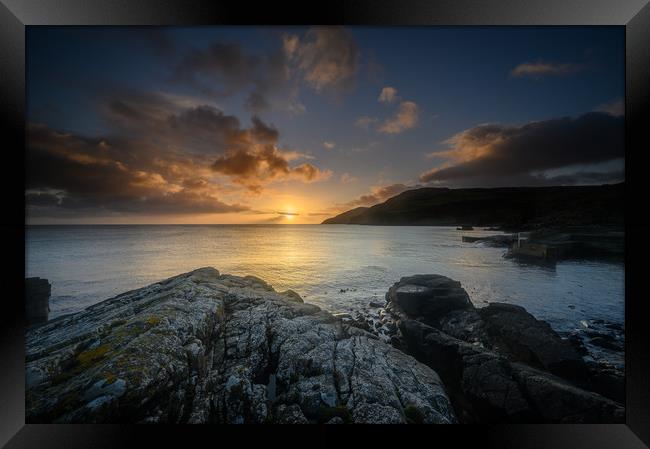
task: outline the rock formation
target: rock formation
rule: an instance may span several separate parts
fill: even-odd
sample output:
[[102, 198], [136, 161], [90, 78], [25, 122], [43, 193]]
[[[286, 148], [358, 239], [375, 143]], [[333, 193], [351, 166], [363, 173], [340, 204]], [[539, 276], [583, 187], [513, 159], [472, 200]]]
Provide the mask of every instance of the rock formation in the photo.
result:
[[[501, 422], [606, 423], [624, 422], [621, 373], [584, 362], [580, 347], [573, 340], [561, 338], [548, 324], [535, 318], [520, 306], [496, 303], [476, 309], [460, 283], [440, 275], [418, 275], [403, 278], [389, 289], [378, 320], [335, 316], [303, 301], [295, 291], [277, 292], [260, 278], [222, 275], [214, 268], [203, 268], [103, 301], [82, 311], [27, 329], [26, 399], [27, 423], [71, 422], [88, 423], [118, 422], [205, 423], [488, 423]], [[604, 339], [604, 330], [592, 337]]]
[[[388, 290], [386, 308], [397, 321], [402, 348], [437, 371], [446, 386], [460, 422], [547, 422], [602, 423], [624, 422], [624, 408], [617, 402], [601, 395], [619, 390], [611, 384], [623, 380], [609, 377], [587, 365], [569, 341], [563, 339], [545, 322], [536, 319], [523, 308], [515, 305], [495, 303], [480, 309], [475, 308], [458, 282], [440, 275], [417, 275], [403, 278]], [[584, 388], [599, 389], [599, 393]]]
[[279, 293], [259, 278], [222, 275], [213, 268], [202, 268], [101, 302], [82, 311], [27, 330], [26, 401], [26, 420], [30, 423], [68, 422], [91, 423], [111, 422], [216, 423], [454, 423], [456, 417], [444, 387], [435, 371], [365, 331], [346, 325], [339, 319], [313, 305], [303, 303], [299, 295], [291, 291]]

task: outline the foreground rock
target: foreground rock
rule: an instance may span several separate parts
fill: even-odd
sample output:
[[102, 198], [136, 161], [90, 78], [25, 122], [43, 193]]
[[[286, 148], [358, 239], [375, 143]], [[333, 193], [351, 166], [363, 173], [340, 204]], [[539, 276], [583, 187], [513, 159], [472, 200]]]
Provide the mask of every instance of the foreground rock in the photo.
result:
[[287, 423], [403, 423], [408, 422], [449, 423], [457, 421], [450, 401], [438, 376], [432, 369], [361, 330], [349, 326], [313, 305], [307, 304], [294, 292], [278, 293], [258, 278], [221, 275], [212, 268], [203, 268], [99, 303], [79, 313], [61, 318], [27, 331], [27, 423], [56, 422]]
[[536, 319], [521, 307], [507, 304], [493, 303], [484, 308], [476, 309], [458, 282], [440, 275], [420, 275], [403, 278], [388, 290], [386, 308], [396, 320], [400, 331], [399, 346], [438, 372], [446, 386], [460, 422], [550, 422], [601, 423], [624, 422], [624, 408], [612, 398], [620, 400], [618, 384], [622, 380], [588, 366], [573, 345], [559, 336], [547, 323]]

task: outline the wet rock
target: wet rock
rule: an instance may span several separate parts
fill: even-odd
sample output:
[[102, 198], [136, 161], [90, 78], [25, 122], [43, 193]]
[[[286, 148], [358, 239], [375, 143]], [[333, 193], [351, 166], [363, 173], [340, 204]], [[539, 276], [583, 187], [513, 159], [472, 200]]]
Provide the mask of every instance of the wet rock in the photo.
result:
[[611, 350], [618, 351], [623, 350], [622, 345], [617, 342], [614, 338], [608, 335], [598, 335], [590, 338], [590, 343], [599, 347]]
[[395, 316], [418, 317], [421, 321], [432, 325], [449, 312], [454, 310], [474, 308], [465, 290], [461, 288], [460, 283], [441, 275], [417, 275], [401, 278], [399, 282], [393, 285], [386, 294], [387, 307]]
[[26, 420], [31, 423], [65, 422], [242, 423], [413, 422], [414, 415], [427, 423], [451, 423], [456, 421], [455, 414], [440, 378], [432, 369], [361, 329], [345, 324], [339, 319], [313, 305], [304, 303], [292, 292], [279, 293], [259, 278], [223, 275], [211, 268], [203, 268], [105, 300], [82, 311], [27, 330], [26, 373], [28, 384], [26, 394]]
[[574, 332], [569, 333], [568, 338], [567, 336], [568, 341], [579, 354], [583, 356], [587, 354], [588, 352], [582, 340], [582, 339], [577, 331], [572, 331]]

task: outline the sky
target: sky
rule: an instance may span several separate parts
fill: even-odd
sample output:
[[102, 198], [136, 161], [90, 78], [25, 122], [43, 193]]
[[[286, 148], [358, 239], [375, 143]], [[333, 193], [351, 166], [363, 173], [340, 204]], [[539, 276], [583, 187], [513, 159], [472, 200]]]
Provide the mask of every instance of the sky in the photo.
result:
[[237, 223], [268, 224], [315, 223], [352, 208], [377, 204], [412, 187], [482, 187], [603, 184], [624, 181], [624, 27], [209, 27], [27, 27], [27, 221], [31, 224], [98, 223]]

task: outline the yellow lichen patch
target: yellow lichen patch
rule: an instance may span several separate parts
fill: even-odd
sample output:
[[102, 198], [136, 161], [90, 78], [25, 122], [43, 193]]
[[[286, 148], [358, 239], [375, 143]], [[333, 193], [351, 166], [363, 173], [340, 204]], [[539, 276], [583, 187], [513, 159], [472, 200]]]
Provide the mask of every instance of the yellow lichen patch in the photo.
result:
[[96, 348], [84, 351], [78, 354], [76, 358], [78, 362], [80, 367], [84, 368], [89, 366], [93, 364], [104, 357], [109, 350], [110, 349], [108, 345], [101, 345]]
[[158, 325], [161, 321], [162, 320], [158, 317], [152, 316], [146, 320], [146, 324], [150, 327], [152, 327]]

